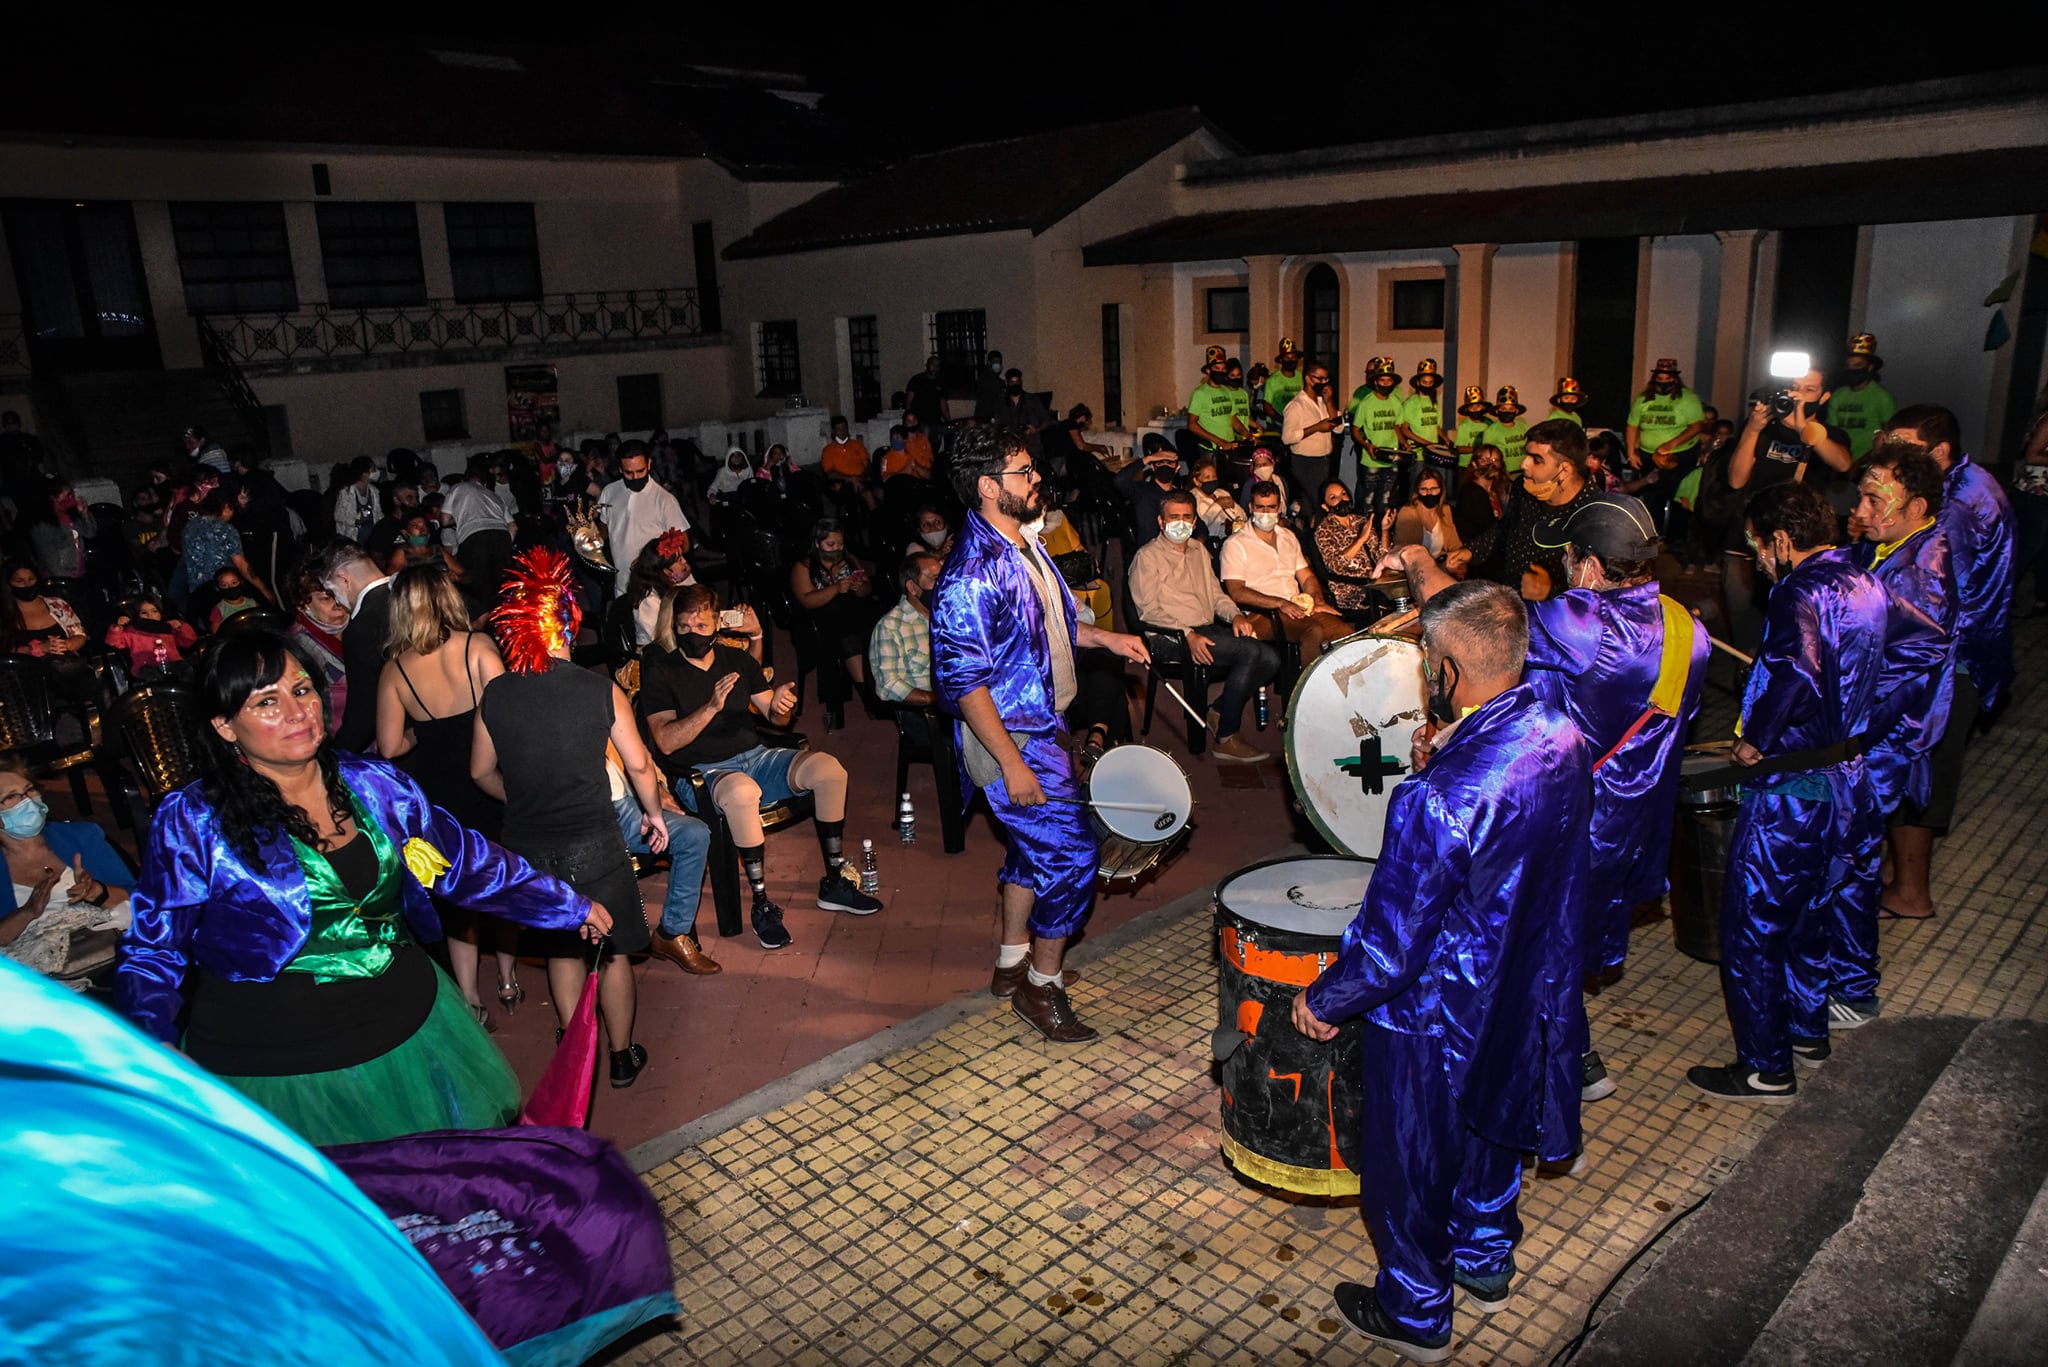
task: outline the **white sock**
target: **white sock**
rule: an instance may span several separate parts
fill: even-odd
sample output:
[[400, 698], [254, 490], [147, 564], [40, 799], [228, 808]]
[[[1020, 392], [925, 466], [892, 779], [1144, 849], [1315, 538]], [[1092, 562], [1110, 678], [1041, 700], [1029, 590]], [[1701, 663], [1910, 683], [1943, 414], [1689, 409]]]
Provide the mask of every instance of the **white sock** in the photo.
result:
[[999, 944], [997, 967], [1004, 969], [1012, 968], [1026, 961], [1029, 956], [1029, 942], [1020, 944]]
[[1035, 987], [1058, 986], [1063, 987], [1063, 974], [1046, 975], [1041, 973], [1032, 965], [1027, 970], [1027, 980]]

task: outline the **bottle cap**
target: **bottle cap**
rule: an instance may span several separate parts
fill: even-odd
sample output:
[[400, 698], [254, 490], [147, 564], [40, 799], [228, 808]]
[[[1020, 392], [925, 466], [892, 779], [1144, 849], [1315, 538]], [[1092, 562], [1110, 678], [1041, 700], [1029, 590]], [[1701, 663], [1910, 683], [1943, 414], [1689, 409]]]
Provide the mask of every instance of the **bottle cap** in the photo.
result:
[[863, 839], [863, 850], [872, 850], [872, 839]]

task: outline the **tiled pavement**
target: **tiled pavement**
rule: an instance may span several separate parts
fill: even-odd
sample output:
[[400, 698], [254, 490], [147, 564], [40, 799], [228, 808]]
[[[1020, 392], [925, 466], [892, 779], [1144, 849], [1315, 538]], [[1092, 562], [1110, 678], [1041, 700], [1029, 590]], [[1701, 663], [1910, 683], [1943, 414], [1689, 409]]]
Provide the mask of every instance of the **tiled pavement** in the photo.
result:
[[[1397, 1360], [1339, 1327], [1327, 1300], [1334, 1280], [1372, 1278], [1372, 1253], [1353, 1203], [1286, 1198], [1236, 1179], [1218, 1153], [1218, 1096], [1207, 1054], [1216, 991], [1207, 900], [1199, 888], [1128, 928], [1074, 991], [1078, 1007], [1107, 1033], [1100, 1045], [1063, 1050], [1044, 1045], [993, 999], [964, 997], [937, 1031], [712, 1136], [688, 1135], [682, 1152], [646, 1172], [669, 1218], [683, 1318], [614, 1354], [621, 1363], [1082, 1362], [1156, 1364]], [[1714, 967], [1680, 956], [1661, 922], [1637, 930], [1627, 979], [1593, 1002], [1593, 1031], [1621, 1091], [1587, 1110], [1590, 1173], [1526, 1186], [1519, 1294], [1490, 1319], [1459, 1306], [1456, 1328], [1459, 1361], [1544, 1364], [1577, 1332], [1597, 1294], [1664, 1226], [1734, 1169], [1775, 1117], [1772, 1111], [1706, 1103], [1682, 1083], [1685, 1065], [1725, 1059], [1730, 1049]], [[1991, 735], [1974, 745], [1961, 823], [1936, 857], [1938, 920], [1884, 925], [1886, 1011], [2048, 1019], [2048, 843], [2039, 839], [2048, 785], [2048, 630], [2021, 626], [2022, 698]], [[985, 929], [986, 895], [974, 898], [965, 919]], [[985, 970], [948, 964], [964, 991]]]

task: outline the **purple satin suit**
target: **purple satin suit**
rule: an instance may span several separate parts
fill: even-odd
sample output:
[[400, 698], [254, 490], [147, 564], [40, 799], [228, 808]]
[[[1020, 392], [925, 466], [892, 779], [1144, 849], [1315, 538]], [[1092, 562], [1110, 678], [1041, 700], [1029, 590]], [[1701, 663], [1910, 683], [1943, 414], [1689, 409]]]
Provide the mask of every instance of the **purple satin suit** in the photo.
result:
[[1958, 592], [1958, 666], [1970, 675], [1986, 712], [1998, 708], [2014, 678], [2010, 614], [2015, 578], [2016, 519], [2011, 503], [1998, 481], [1966, 455], [1956, 456], [1945, 476], [1942, 507], [1936, 523], [1949, 544]]
[[[1062, 938], [1081, 928], [1092, 905], [1098, 849], [1072, 759], [1061, 745], [1045, 613], [1020, 551], [975, 511], [970, 511], [936, 584], [931, 603], [932, 669], [934, 688], [943, 710], [958, 719], [961, 699], [986, 687], [1007, 730], [1020, 736], [1021, 755], [1051, 802], [1031, 808], [1012, 803], [1000, 776], [982, 789], [1010, 840], [999, 880], [1033, 890], [1035, 900], [1028, 928], [1035, 937]], [[1060, 597], [1070, 642], [1078, 619], [1070, 592], [1047, 566]], [[962, 793], [972, 794], [963, 768]]]
[[1522, 1152], [1559, 1150], [1563, 1125], [1575, 1127], [1580, 1061], [1571, 1021], [1581, 1007], [1579, 936], [1588, 881], [1589, 751], [1577, 729], [1526, 681], [1466, 716], [1418, 775], [1394, 789], [1382, 848], [1360, 912], [1343, 936], [1339, 957], [1308, 990], [1308, 1006], [1327, 1024], [1364, 1014], [1362, 1208], [1383, 1268], [1375, 1292], [1386, 1312], [1421, 1336], [1432, 1337], [1450, 1327], [1453, 1267], [1484, 1277], [1509, 1270], [1521, 1227], [1516, 1211]]
[[[1792, 1038], [1826, 1037], [1833, 903], [1853, 877], [1853, 864], [1882, 825], [1862, 757], [1856, 757], [1817, 769], [1745, 782], [1729, 853], [1721, 921], [1722, 981], [1740, 1063], [1755, 1072], [1784, 1074], [1792, 1069]], [[1820, 554], [1790, 570], [1770, 589], [1761, 647], [1743, 695], [1741, 735], [1767, 758], [1835, 745], [1858, 736], [1871, 725], [1883, 659], [1888, 597], [1876, 579], [1841, 556]]]

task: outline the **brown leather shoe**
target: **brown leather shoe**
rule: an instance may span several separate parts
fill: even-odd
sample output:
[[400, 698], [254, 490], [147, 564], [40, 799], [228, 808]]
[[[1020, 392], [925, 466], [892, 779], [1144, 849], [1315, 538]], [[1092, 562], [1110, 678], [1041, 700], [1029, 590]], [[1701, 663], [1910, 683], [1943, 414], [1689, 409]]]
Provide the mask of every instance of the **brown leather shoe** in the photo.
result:
[[[1028, 959], [1010, 968], [997, 967], [993, 972], [990, 989], [991, 995], [1001, 998], [1011, 997], [1018, 985], [1026, 981], [1029, 964]], [[1081, 981], [1081, 975], [1072, 969], [1065, 969], [1062, 974], [1063, 980], [1068, 986]]]
[[1083, 1023], [1075, 1012], [1063, 987], [1055, 985], [1036, 986], [1027, 978], [1017, 985], [1010, 998], [1014, 1012], [1039, 1032], [1049, 1042], [1067, 1044], [1085, 1043], [1099, 1039], [1099, 1032]]
[[722, 972], [722, 966], [703, 951], [694, 932], [674, 937], [666, 936], [657, 929], [651, 933], [650, 952], [654, 955], [671, 961], [688, 973], [698, 975], [710, 975]]

